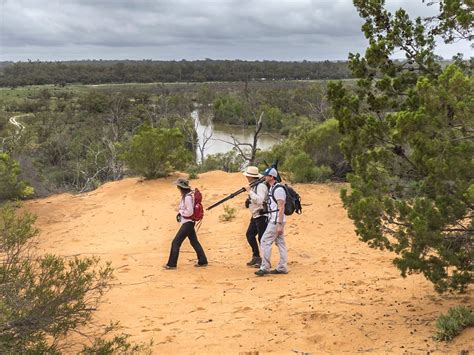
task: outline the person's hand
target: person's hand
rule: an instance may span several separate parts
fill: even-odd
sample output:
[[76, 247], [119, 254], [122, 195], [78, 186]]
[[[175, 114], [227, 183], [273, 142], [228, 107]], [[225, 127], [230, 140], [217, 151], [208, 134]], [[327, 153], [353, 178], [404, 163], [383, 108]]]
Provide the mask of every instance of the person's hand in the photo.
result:
[[284, 228], [283, 224], [277, 224], [277, 226], [276, 230], [277, 236], [283, 235], [284, 229]]

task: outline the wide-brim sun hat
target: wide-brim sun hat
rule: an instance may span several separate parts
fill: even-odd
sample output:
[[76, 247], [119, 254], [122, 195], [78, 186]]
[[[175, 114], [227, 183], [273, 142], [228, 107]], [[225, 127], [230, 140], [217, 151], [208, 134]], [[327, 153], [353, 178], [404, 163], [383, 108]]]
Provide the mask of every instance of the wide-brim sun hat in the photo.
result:
[[244, 172], [243, 173], [244, 176], [248, 177], [252, 177], [259, 178], [263, 176], [259, 173], [258, 167], [254, 166], [248, 166]]
[[184, 189], [191, 189], [190, 185], [188, 180], [184, 178], [179, 178], [174, 182], [174, 186], [175, 185]]

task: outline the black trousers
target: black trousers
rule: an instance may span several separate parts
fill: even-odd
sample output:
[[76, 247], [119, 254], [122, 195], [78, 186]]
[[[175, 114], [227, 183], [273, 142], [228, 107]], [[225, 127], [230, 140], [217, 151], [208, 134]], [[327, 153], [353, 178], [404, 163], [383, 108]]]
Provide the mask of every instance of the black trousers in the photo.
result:
[[176, 267], [179, 255], [180, 248], [183, 242], [187, 238], [189, 238], [191, 245], [194, 249], [197, 255], [198, 260], [198, 264], [203, 265], [208, 263], [206, 256], [202, 247], [197, 238], [196, 232], [194, 227], [195, 223], [190, 221], [183, 224], [181, 226], [172, 242], [169, 259], [167, 265], [171, 267]]
[[[268, 224], [267, 218], [266, 216], [262, 216], [257, 218], [251, 218], [246, 234], [247, 240], [252, 249], [253, 256], [258, 257], [260, 256], [259, 247], [258, 245], [259, 244]], [[256, 238], [258, 234], [258, 244]]]

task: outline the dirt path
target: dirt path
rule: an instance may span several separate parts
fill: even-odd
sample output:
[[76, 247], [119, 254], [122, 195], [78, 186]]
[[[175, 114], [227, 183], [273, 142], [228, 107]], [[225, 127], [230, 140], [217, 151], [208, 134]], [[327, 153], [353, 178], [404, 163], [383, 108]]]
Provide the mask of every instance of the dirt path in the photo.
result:
[[9, 119], [9, 122], [17, 127], [18, 130], [21, 131], [25, 129], [25, 126], [19, 122], [18, 123], [17, 118], [23, 117], [28, 115], [16, 115], [18, 116], [14, 116]]
[[[167, 271], [160, 268], [167, 260], [170, 243], [177, 229], [175, 219], [176, 189], [171, 183], [176, 177], [163, 180], [141, 182], [137, 179], [129, 179], [104, 185], [96, 191], [78, 196], [59, 195], [26, 203], [26, 208], [39, 215], [38, 226], [41, 230], [40, 244], [42, 251], [65, 255], [98, 255], [104, 260], [110, 260], [116, 268], [116, 285], [108, 295], [97, 316], [103, 324], [118, 319], [137, 342], [154, 338], [154, 353], [233, 353], [253, 351], [287, 353], [301, 352], [322, 353], [389, 352], [410, 353], [474, 351], [474, 329], [469, 329], [451, 343], [438, 343], [432, 340], [437, 316], [455, 304], [473, 304], [472, 290], [464, 295], [439, 297], [428, 282], [418, 275], [403, 280], [391, 261], [391, 254], [371, 249], [364, 243], [359, 242], [339, 198], [339, 185], [296, 185], [305, 205], [304, 215], [289, 218], [287, 228], [287, 243], [289, 247], [290, 274], [258, 278], [253, 275], [254, 270], [244, 266], [251, 254], [244, 236], [249, 216], [243, 205], [245, 196], [240, 196], [230, 201], [229, 205], [237, 208], [237, 219], [226, 223], [219, 222], [218, 217], [223, 211], [221, 206], [208, 212], [198, 234], [211, 263], [207, 269], [193, 268], [195, 256], [187, 240], [183, 245], [177, 270]], [[244, 181], [240, 174], [209, 172], [190, 182], [203, 192], [205, 207], [240, 187]]]

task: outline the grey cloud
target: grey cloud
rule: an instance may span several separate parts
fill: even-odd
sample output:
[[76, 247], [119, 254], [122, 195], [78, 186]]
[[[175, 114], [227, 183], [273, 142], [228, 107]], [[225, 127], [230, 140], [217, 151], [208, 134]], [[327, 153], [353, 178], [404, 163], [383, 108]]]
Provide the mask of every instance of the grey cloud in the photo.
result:
[[[362, 22], [350, 0], [146, 0], [0, 0], [1, 23], [0, 44], [0, 60], [25, 60], [25, 52], [35, 58], [55, 60], [98, 58], [108, 59], [119, 58], [187, 59], [211, 58], [272, 59], [292, 60], [313, 59], [346, 59], [349, 51], [363, 51], [366, 43], [360, 30]], [[388, 4], [394, 9], [402, 6], [421, 15], [427, 6], [412, 0], [388, 0]]]

